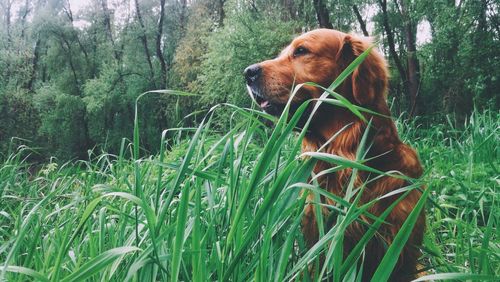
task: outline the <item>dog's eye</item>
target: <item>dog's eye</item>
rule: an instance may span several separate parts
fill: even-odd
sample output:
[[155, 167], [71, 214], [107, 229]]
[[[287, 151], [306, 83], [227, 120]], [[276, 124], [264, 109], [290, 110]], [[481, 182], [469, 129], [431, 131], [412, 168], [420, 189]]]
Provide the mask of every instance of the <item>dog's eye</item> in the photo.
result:
[[300, 46], [298, 47], [294, 50], [293, 56], [296, 57], [306, 54], [310, 51], [304, 47]]

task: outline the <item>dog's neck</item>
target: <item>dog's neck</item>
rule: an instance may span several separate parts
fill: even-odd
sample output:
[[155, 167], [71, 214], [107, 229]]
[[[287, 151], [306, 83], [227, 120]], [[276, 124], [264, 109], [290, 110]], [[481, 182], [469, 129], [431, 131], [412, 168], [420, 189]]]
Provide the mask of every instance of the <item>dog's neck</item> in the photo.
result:
[[[365, 131], [369, 130], [367, 141], [364, 148], [368, 151], [366, 156], [358, 156], [364, 159], [373, 158], [375, 159], [364, 164], [383, 171], [393, 169], [390, 167], [386, 167], [386, 164], [391, 163], [395, 156], [392, 149], [402, 143], [397, 136], [396, 130], [392, 120], [385, 118], [377, 117], [373, 117], [371, 127], [368, 129], [368, 124], [346, 110], [338, 111], [338, 108], [335, 112], [336, 116], [331, 116], [330, 122], [320, 122], [311, 124], [315, 128], [307, 133], [302, 142], [302, 152], [322, 152], [336, 155], [351, 160], [356, 160], [361, 140]], [[343, 188], [349, 180], [351, 173], [351, 169], [344, 169], [339, 171], [322, 176], [318, 180], [320, 184], [329, 191], [343, 196]], [[332, 167], [332, 164], [322, 161], [318, 161], [314, 169], [315, 174]], [[360, 171], [355, 181], [357, 187], [370, 175]]]
[[382, 117], [366, 115], [367, 120], [372, 119], [371, 128], [367, 128], [368, 124], [357, 117], [346, 109], [340, 109], [338, 108], [333, 111], [327, 109], [321, 112], [314, 118], [318, 121], [311, 124], [312, 128], [304, 138], [302, 148], [303, 152], [314, 152], [319, 151], [337, 155], [354, 160], [361, 140], [365, 130], [369, 130], [369, 134], [367, 142], [365, 146], [370, 148], [370, 155], [383, 154], [391, 150], [392, 147], [400, 143], [394, 123], [389, 117]]

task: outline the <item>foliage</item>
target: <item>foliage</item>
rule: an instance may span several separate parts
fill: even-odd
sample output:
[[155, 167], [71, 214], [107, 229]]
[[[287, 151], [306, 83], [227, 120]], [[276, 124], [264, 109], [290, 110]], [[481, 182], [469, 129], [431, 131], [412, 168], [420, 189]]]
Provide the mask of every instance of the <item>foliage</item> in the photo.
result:
[[187, 91], [195, 93], [199, 90], [197, 83], [197, 78], [203, 69], [201, 65], [208, 48], [208, 41], [211, 32], [216, 26], [210, 18], [210, 12], [205, 4], [197, 2], [192, 9], [187, 24], [185, 35], [180, 40], [174, 56], [174, 63], [170, 74], [170, 78], [171, 85], [175, 88], [183, 89]]
[[41, 123], [38, 133], [40, 137], [44, 139], [43, 143], [49, 148], [55, 148], [54, 155], [60, 157], [67, 158], [78, 157], [80, 158], [85, 157], [86, 153], [87, 144], [84, 143], [87, 138], [86, 134], [85, 115], [85, 106], [81, 98], [61, 92], [54, 85], [48, 85], [39, 89], [34, 98], [35, 106], [40, 115]]
[[[119, 151], [122, 137], [130, 138], [134, 100], [142, 92], [165, 87], [200, 94], [202, 97], [155, 97], [144, 102], [141, 119], [147, 132], [141, 136], [145, 149], [154, 152], [159, 149], [155, 134], [169, 127], [177, 127], [180, 121], [189, 126], [199, 123], [201, 114], [219, 103], [226, 102], [246, 107], [250, 107], [250, 99], [245, 93], [242, 71], [250, 64], [275, 57], [294, 35], [318, 27], [318, 3], [323, 4], [325, 19], [336, 29], [360, 33], [364, 25], [378, 41], [391, 66], [390, 96], [393, 100], [393, 112], [422, 115], [422, 122], [443, 121], [445, 114], [455, 115], [461, 122], [466, 119], [474, 107], [498, 109], [499, 70], [497, 48], [499, 39], [497, 2], [491, 1], [416, 1], [358, 0], [354, 1], [310, 0], [257, 1], [227, 0], [165, 1], [164, 9], [160, 8], [162, 1], [141, 0], [133, 3], [106, 0], [92, 1], [77, 11], [66, 1], [37, 1], [1, 0], [2, 14], [0, 29], [0, 91], [2, 100], [0, 122], [0, 146], [4, 154], [12, 137], [27, 138], [42, 149], [41, 159], [56, 155], [65, 159], [74, 157], [85, 158], [87, 150], [96, 147], [115, 153]], [[54, 93], [53, 104], [59, 105], [59, 113], [46, 112], [36, 113], [35, 100], [44, 95], [48, 96], [47, 87]], [[430, 26], [429, 39], [412, 50], [412, 42], [422, 36], [416, 28], [425, 22]], [[57, 130], [72, 128], [59, 143], [55, 138]], [[226, 111], [226, 117], [219, 120], [219, 128], [227, 127], [232, 113]], [[408, 80], [410, 72], [420, 80]], [[412, 57], [418, 66], [409, 68]], [[69, 110], [75, 110], [75, 116], [69, 115]], [[65, 119], [65, 126], [56, 124]], [[393, 35], [393, 43], [389, 39], [389, 33]], [[61, 113], [68, 106], [68, 113]], [[382, 8], [385, 2], [386, 13]]]
[[[37, 132], [36, 132], [39, 125], [39, 114], [33, 102], [31, 95], [25, 91], [21, 90], [14, 92], [10, 92], [8, 95], [0, 90], [0, 116], [2, 117], [0, 125], [0, 152], [6, 153], [9, 152], [9, 148], [13, 141], [12, 138], [15, 137], [27, 140], [36, 140]], [[14, 144], [18, 144], [16, 141]]]
[[210, 104], [226, 102], [238, 105], [249, 105], [249, 97], [241, 94], [246, 92], [244, 79], [242, 73], [245, 68], [254, 63], [276, 56], [284, 46], [290, 42], [294, 33], [298, 27], [297, 23], [282, 22], [273, 18], [261, 19], [256, 15], [248, 14], [238, 15], [238, 20], [227, 21], [224, 27], [213, 34], [208, 43], [208, 51], [202, 63], [202, 70], [198, 80], [200, 92], [204, 93], [204, 101]]
[[[498, 75], [499, 61], [499, 54], [493, 46], [498, 45], [499, 35], [498, 30], [494, 32], [494, 14], [488, 15], [486, 1], [465, 1], [459, 6], [441, 1], [430, 1], [421, 6], [422, 11], [427, 14], [426, 19], [430, 22], [432, 29], [432, 40], [421, 48], [421, 56], [424, 61], [422, 91], [423, 96], [421, 100], [424, 105], [429, 108], [429, 113], [443, 111], [456, 114], [462, 119], [476, 106], [479, 110], [493, 106], [498, 108], [498, 90], [500, 86], [500, 79]], [[425, 103], [431, 99], [432, 103]], [[435, 93], [441, 93], [437, 97]]]

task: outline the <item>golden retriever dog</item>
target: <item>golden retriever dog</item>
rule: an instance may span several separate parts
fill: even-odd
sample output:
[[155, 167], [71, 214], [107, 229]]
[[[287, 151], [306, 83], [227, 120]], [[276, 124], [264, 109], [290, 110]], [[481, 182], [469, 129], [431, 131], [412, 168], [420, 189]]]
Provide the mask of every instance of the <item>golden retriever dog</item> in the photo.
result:
[[[250, 66], [244, 71], [247, 87], [254, 100], [267, 113], [279, 116], [290, 97], [291, 89], [295, 85], [307, 82], [314, 82], [326, 88], [358, 56], [370, 47], [371, 43], [365, 39], [354, 35], [327, 29], [318, 29], [306, 33], [296, 38], [281, 53], [277, 58], [261, 62]], [[384, 115], [364, 114], [367, 120], [372, 119], [369, 135], [371, 143], [364, 164], [384, 172], [397, 171], [411, 178], [419, 178], [423, 171], [416, 152], [400, 140], [395, 125], [390, 117], [390, 112], [386, 99], [388, 80], [388, 70], [386, 60], [373, 48], [364, 61], [354, 71], [335, 91], [354, 104]], [[317, 152], [321, 147], [324, 152], [354, 160], [362, 136], [367, 128], [367, 124], [347, 109], [322, 103], [313, 116], [302, 145], [302, 152]], [[369, 281], [396, 235], [421, 196], [421, 191], [415, 188], [395, 206], [370, 242], [365, 247], [365, 256], [363, 264], [363, 281]], [[391, 281], [408, 281], [416, 276], [418, 260], [425, 227], [425, 215], [422, 211], [391, 275]], [[410, 184], [403, 179], [387, 176], [380, 177], [361, 170], [357, 175], [356, 186], [366, 183], [360, 202], [365, 203]], [[351, 174], [350, 168], [327, 174], [319, 178], [320, 187], [343, 198]], [[318, 241], [319, 234], [311, 194], [302, 220], [302, 231], [309, 249]], [[347, 228], [344, 238], [344, 257], [349, 253], [364, 234], [369, 224], [374, 220], [364, 215], [359, 218], [368, 224], [356, 221]], [[292, 99], [292, 110], [306, 100], [317, 99], [323, 94], [324, 90], [313, 86], [303, 86]], [[376, 202], [368, 211], [377, 217], [400, 197], [402, 193], [395, 193]], [[319, 161], [314, 168], [315, 174], [332, 167], [329, 163]], [[333, 201], [323, 198], [328, 204], [333, 205]], [[319, 102], [315, 100], [309, 107]]]

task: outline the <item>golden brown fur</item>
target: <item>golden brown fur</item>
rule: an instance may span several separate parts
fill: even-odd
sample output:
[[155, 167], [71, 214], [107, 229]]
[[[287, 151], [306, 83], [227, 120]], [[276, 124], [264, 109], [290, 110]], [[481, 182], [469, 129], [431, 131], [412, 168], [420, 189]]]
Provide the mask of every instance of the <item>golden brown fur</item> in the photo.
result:
[[[281, 105], [287, 102], [293, 85], [311, 81], [326, 87], [359, 55], [369, 47], [369, 41], [356, 36], [332, 30], [318, 29], [304, 34], [295, 39], [277, 58], [254, 65], [254, 72], [249, 75], [246, 70], [247, 82], [252, 94], [266, 110], [272, 111], [276, 105]], [[362, 134], [366, 129], [366, 124], [346, 109], [334, 106], [322, 105], [314, 116], [307, 135], [304, 139], [302, 148], [303, 152], [314, 152], [324, 146], [322, 151], [354, 160]], [[372, 144], [367, 157], [379, 156], [365, 164], [382, 171], [396, 170], [412, 178], [421, 177], [422, 170], [418, 157], [414, 150], [399, 139], [394, 123], [391, 119], [377, 116], [366, 115], [367, 119], [373, 118], [370, 134]], [[391, 115], [385, 97], [388, 81], [388, 71], [385, 60], [376, 50], [372, 50], [363, 63], [335, 90], [354, 104], [370, 109], [387, 116]], [[379, 230], [377, 234], [366, 247], [363, 280], [369, 280], [385, 253], [385, 246], [389, 245], [421, 196], [419, 190], [414, 190], [396, 206]], [[422, 243], [425, 224], [425, 217], [422, 211], [391, 277], [392, 281], [406, 281], [414, 278], [420, 253], [418, 248]], [[382, 195], [408, 185], [404, 180], [390, 177], [383, 177], [368, 184], [362, 196], [362, 202], [367, 202]], [[328, 174], [320, 178], [320, 185], [330, 192], [342, 196], [352, 170], [346, 169], [335, 173]], [[311, 247], [317, 242], [319, 234], [316, 222], [315, 210], [312, 204], [307, 205], [302, 222], [302, 231], [308, 246]], [[349, 226], [345, 234], [344, 251], [347, 255], [365, 232], [365, 226], [356, 222]], [[298, 103], [313, 98], [319, 98], [323, 91], [315, 87], [306, 86], [297, 93], [292, 103]], [[380, 200], [369, 211], [379, 216], [400, 194]], [[359, 171], [357, 183], [367, 182], [373, 175]], [[332, 166], [324, 162], [318, 162], [314, 170], [316, 174]], [[347, 125], [351, 125], [344, 130], [330, 143], [325, 146], [325, 142]], [[363, 221], [372, 222], [363, 216]]]

